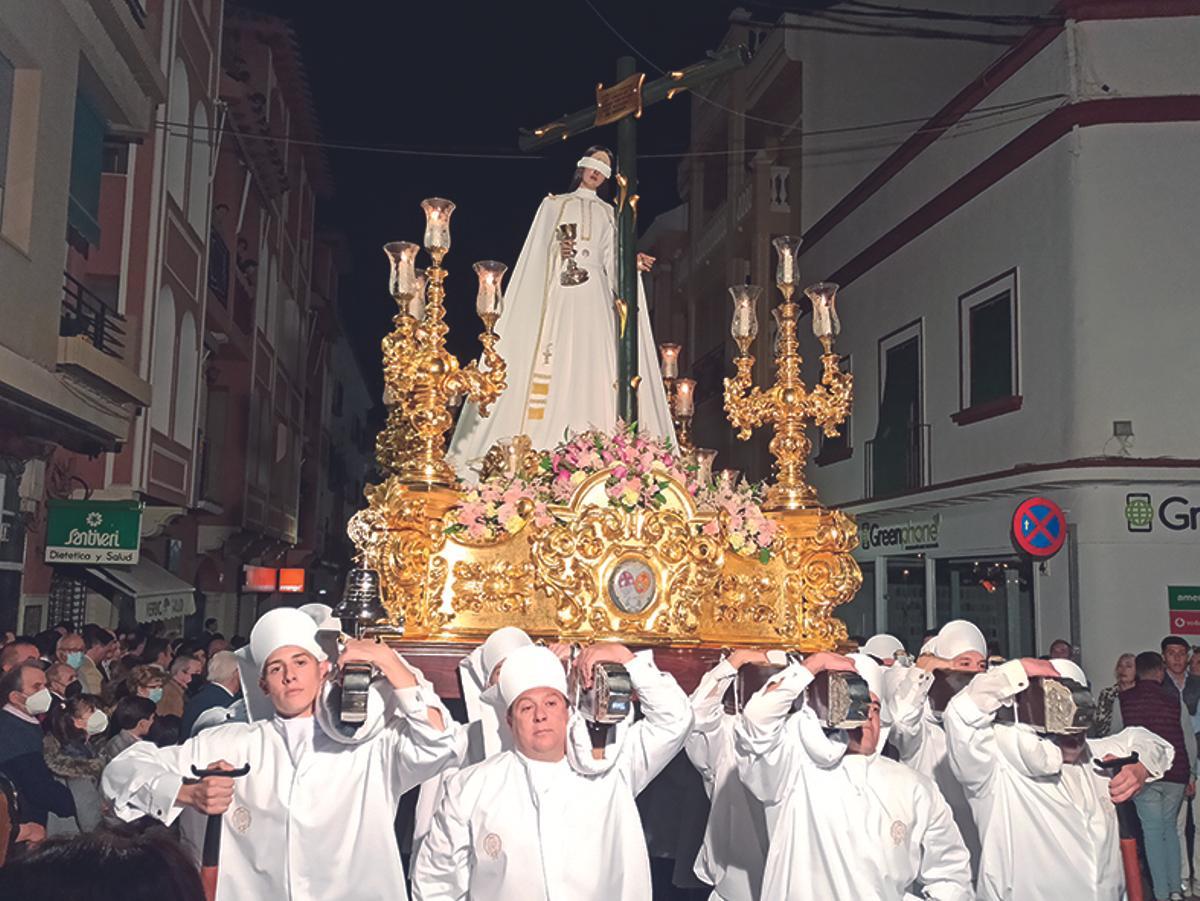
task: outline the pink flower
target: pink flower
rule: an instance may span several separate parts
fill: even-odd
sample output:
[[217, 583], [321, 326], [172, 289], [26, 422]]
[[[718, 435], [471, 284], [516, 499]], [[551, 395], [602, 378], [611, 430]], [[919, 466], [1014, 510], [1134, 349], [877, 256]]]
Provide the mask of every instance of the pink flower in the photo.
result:
[[481, 518], [484, 514], [484, 504], [477, 502], [469, 502], [463, 504], [460, 508], [458, 514], [459, 521], [465, 525]]
[[715, 537], [719, 535], [720, 529], [719, 522], [715, 519], [708, 521], [702, 528], [701, 533], [709, 537]]

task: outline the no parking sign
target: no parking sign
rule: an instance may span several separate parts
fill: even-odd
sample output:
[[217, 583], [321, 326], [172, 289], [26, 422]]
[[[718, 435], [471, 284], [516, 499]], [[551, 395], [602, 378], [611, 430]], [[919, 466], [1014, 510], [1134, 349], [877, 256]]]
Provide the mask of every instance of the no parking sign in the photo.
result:
[[1025, 500], [1017, 507], [1013, 519], [1013, 533], [1016, 544], [1023, 551], [1035, 557], [1045, 559], [1053, 556], [1062, 548], [1068, 532], [1063, 510], [1054, 502], [1041, 496]]

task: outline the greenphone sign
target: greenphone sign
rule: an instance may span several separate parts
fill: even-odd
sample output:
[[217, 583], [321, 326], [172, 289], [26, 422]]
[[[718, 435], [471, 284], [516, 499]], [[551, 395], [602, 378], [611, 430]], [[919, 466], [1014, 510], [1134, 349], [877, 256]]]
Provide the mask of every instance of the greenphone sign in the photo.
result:
[[142, 505], [135, 501], [97, 501], [49, 500], [45, 561], [49, 563], [70, 564], [136, 564], [139, 558]]
[[936, 549], [939, 545], [940, 514], [935, 514], [926, 519], [915, 519], [902, 522], [881, 523], [867, 519], [859, 518], [859, 536], [861, 551], [871, 551]]

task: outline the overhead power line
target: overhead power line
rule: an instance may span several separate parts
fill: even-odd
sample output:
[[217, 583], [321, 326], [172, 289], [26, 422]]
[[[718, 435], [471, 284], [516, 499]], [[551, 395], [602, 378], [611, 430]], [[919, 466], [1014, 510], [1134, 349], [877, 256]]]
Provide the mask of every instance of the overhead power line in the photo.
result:
[[[933, 123], [886, 138], [881, 135], [872, 141], [837, 144], [820, 143], [814, 146], [793, 142], [759, 147], [638, 154], [640, 159], [676, 159], [737, 156], [759, 152], [797, 151], [803, 156], [826, 156], [872, 148], [897, 147], [916, 134], [943, 132], [947, 140], [1043, 116], [1069, 97], [1063, 92], [979, 107], [967, 113], [951, 125]], [[234, 132], [240, 140], [277, 142], [283, 146], [312, 147], [330, 150], [436, 158], [495, 160], [546, 160], [545, 155], [432, 148], [415, 148], [345, 142], [315, 140]], [[812, 141], [840, 135], [858, 135], [895, 129], [929, 122], [931, 117], [921, 116], [848, 126], [793, 132], [800, 141]], [[214, 138], [197, 135], [186, 122], [163, 121], [155, 125], [173, 138], [211, 147], [218, 143]]]
[[[829, 23], [824, 25], [758, 22], [746, 23], [766, 30], [778, 27], [848, 35], [888, 37], [916, 37], [961, 40], [976, 40], [986, 43], [1007, 46], [1012, 44], [1015, 38], [1011, 35], [979, 34], [945, 30], [927, 29], [922, 33], [910, 27], [894, 28], [882, 23], [872, 28], [865, 22], [848, 22], [829, 15], [829, 11], [805, 11], [785, 9], [769, 4], [750, 4], [782, 12], [794, 12], [799, 15], [810, 15]], [[618, 29], [591, 0], [582, 0], [602, 24], [627, 48], [658, 74], [667, 74], [667, 70], [646, 54]], [[767, 118], [732, 108], [699, 91], [693, 90], [692, 95], [698, 100], [731, 115], [750, 121], [790, 130], [795, 129], [796, 123]], [[1028, 28], [1028, 22], [1013, 20], [1013, 25], [1019, 24]], [[897, 7], [887, 11], [904, 10]]]

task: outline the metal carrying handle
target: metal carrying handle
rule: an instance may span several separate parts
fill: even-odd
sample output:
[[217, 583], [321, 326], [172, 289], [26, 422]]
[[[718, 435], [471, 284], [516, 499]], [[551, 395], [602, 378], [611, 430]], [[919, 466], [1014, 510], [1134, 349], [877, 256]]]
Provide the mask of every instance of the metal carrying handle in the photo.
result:
[[[214, 868], [218, 865], [220, 844], [222, 814], [211, 814], [207, 818], [201, 856], [202, 866], [206, 868]], [[247, 763], [240, 767], [232, 770], [214, 769], [202, 769], [192, 765], [191, 770], [195, 778], [184, 778], [184, 784], [194, 784], [205, 778], [221, 776], [232, 778], [243, 777], [250, 773], [251, 765]], [[215, 881], [210, 896], [215, 892]]]
[[[1138, 828], [1137, 815], [1133, 802], [1129, 800], [1116, 804], [1122, 865], [1126, 875], [1126, 888], [1129, 901], [1144, 901], [1145, 895], [1142, 883], [1142, 876], [1137, 852], [1136, 837]], [[1127, 766], [1137, 763], [1139, 759], [1138, 752], [1134, 751], [1129, 756], [1107, 760], [1093, 759], [1094, 766], [1109, 772], [1114, 776]]]
[[[1122, 839], [1129, 839], [1137, 836], [1136, 812], [1131, 801], [1126, 801], [1116, 805], [1116, 810], [1119, 828], [1119, 834]], [[1107, 760], [1093, 759], [1094, 766], [1109, 772], [1115, 777], [1123, 768], [1139, 762], [1139, 755], [1137, 751], [1133, 751], [1129, 756]]]
[[190, 768], [197, 780], [210, 777], [221, 776], [232, 778], [237, 778], [245, 776], [249, 773], [251, 768], [249, 763], [245, 763], [242, 767], [231, 770], [213, 769], [200, 769], [194, 765]]
[[1094, 765], [1101, 769], [1107, 770], [1111, 770], [1114, 776], [1118, 773], [1126, 766], [1134, 764], [1139, 762], [1139, 755], [1137, 751], [1133, 751], [1129, 756], [1107, 760], [1093, 759]]

